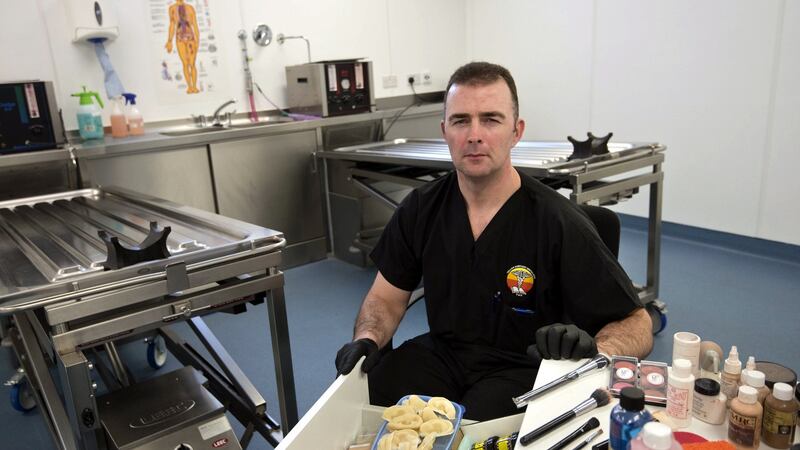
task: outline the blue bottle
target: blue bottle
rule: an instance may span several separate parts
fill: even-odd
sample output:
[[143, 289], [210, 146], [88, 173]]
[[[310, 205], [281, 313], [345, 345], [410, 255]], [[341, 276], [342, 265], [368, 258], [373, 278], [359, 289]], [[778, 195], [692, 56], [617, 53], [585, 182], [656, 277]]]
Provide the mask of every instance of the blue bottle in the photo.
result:
[[620, 394], [620, 402], [612, 409], [610, 417], [610, 436], [609, 443], [612, 450], [628, 450], [632, 441], [641, 430], [646, 423], [652, 421], [652, 416], [644, 407], [644, 392], [638, 388], [632, 387], [623, 388]]

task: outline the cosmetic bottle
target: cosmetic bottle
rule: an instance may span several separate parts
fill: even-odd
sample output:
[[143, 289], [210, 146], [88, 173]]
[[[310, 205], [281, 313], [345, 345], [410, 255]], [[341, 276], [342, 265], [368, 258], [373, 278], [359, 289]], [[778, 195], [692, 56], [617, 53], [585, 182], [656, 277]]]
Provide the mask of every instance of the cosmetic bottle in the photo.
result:
[[756, 370], [756, 364], [754, 356], [749, 356], [745, 365], [741, 372], [740, 377], [739, 385], [747, 385], [747, 377], [748, 371], [752, 370]]
[[758, 393], [758, 401], [763, 407], [766, 397], [770, 394], [770, 390], [765, 384], [765, 375], [763, 372], [753, 369], [748, 371], [746, 379], [745, 378], [746, 385], [750, 386], [756, 389]]
[[738, 390], [737, 392], [741, 371], [741, 362], [738, 357], [737, 346], [732, 346], [728, 358], [725, 360], [721, 377], [721, 383], [722, 391], [728, 399], [728, 405], [730, 404], [731, 400], [737, 396]]
[[627, 450], [631, 442], [641, 430], [644, 425], [652, 420], [652, 416], [644, 407], [644, 392], [640, 389], [633, 387], [625, 387], [620, 394], [620, 402], [612, 410], [610, 416], [610, 438], [609, 440], [610, 448], [614, 450]]
[[681, 445], [674, 439], [672, 431], [667, 425], [657, 422], [648, 422], [636, 438], [631, 443], [630, 450], [682, 450]]
[[757, 400], [758, 393], [753, 387], [747, 386], [741, 386], [738, 392], [738, 396], [731, 401], [728, 425], [728, 440], [735, 445], [738, 450], [748, 450], [758, 448], [760, 442], [761, 426], [763, 413], [763, 409], [761, 405]]
[[788, 449], [794, 440], [795, 427], [797, 423], [798, 404], [794, 399], [792, 393], [792, 387], [784, 383], [776, 383], [771, 394], [765, 399], [762, 432], [763, 442], [772, 447], [778, 449]]
[[687, 427], [691, 424], [692, 416], [692, 405], [695, 379], [692, 373], [692, 366], [690, 361], [683, 359], [676, 359], [674, 363], [668, 382], [667, 393], [667, 401], [666, 412], [674, 424], [676, 428], [683, 428]]
[[696, 418], [710, 424], [719, 425], [724, 422], [726, 415], [726, 396], [720, 390], [720, 384], [715, 380], [707, 378], [700, 378], [695, 381], [694, 388], [694, 396], [692, 406], [692, 415]]

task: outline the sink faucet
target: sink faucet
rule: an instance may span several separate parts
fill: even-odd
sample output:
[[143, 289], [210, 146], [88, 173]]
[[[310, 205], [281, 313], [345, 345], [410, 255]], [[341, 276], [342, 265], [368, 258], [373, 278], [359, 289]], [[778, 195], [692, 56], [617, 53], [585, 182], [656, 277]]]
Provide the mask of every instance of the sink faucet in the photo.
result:
[[238, 101], [235, 99], [230, 99], [221, 105], [214, 111], [213, 116], [213, 126], [220, 126], [222, 125], [220, 121], [220, 115], [221, 111], [230, 105], [234, 104]]

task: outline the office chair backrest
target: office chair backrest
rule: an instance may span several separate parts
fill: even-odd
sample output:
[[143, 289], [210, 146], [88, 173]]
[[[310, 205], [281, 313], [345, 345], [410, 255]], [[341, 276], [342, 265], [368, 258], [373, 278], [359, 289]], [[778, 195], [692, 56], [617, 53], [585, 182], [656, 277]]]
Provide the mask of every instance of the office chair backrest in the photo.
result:
[[604, 207], [582, 204], [578, 206], [588, 216], [595, 226], [602, 240], [616, 258], [618, 257], [621, 230], [621, 226], [619, 218], [616, 213]]

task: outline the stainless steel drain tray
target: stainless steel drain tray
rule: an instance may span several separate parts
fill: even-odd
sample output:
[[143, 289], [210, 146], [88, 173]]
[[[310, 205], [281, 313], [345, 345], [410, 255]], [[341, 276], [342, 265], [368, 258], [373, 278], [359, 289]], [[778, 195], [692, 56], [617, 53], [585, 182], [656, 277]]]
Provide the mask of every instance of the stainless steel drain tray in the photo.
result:
[[[0, 203], [0, 314], [8, 314], [57, 302], [164, 278], [166, 266], [185, 263], [187, 273], [238, 255], [277, 251], [286, 244], [282, 233], [197, 209], [115, 188], [79, 190]], [[172, 229], [167, 242], [170, 257], [109, 271], [103, 269], [102, 264], [106, 259], [106, 247], [96, 232], [103, 230], [116, 237], [127, 246], [137, 245], [146, 237], [151, 220]]]

